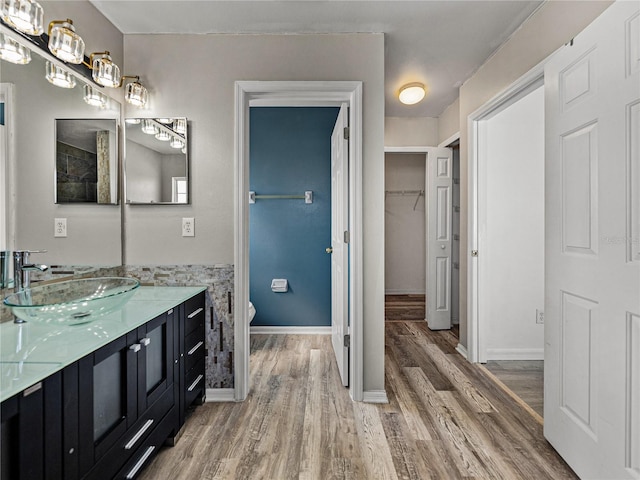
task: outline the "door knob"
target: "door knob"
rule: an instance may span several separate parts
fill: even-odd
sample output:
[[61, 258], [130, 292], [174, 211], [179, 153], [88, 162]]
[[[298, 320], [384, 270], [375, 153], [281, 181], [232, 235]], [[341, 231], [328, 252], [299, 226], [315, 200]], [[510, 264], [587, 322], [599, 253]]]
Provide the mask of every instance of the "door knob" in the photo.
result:
[[325, 250], [327, 254], [331, 254], [333, 252], [333, 248], [331, 247], [327, 247]]

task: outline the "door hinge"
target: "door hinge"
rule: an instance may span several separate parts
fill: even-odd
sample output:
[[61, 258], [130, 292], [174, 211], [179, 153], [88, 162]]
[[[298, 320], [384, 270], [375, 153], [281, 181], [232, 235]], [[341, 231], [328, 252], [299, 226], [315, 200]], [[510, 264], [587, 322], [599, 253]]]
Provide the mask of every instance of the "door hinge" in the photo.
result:
[[344, 243], [350, 243], [350, 232], [348, 231], [344, 231], [343, 238]]
[[343, 132], [343, 136], [345, 140], [348, 140], [350, 137], [350, 132], [349, 127], [344, 127]]
[[477, 257], [478, 255], [478, 250], [472, 250], [471, 252], [471, 256], [473, 257]]
[[343, 346], [347, 348], [350, 347], [350, 334], [345, 334], [343, 338], [344, 344], [343, 342]]

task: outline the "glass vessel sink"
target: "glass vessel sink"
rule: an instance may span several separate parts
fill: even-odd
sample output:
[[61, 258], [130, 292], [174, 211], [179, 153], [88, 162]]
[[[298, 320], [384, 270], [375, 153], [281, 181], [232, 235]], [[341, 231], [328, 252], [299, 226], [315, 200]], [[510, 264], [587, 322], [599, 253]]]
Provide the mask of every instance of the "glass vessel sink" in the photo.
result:
[[133, 278], [115, 277], [103, 277], [97, 278], [79, 279], [37, 286], [10, 295], [5, 298], [3, 303], [12, 310], [13, 314], [20, 319], [30, 322], [37, 322], [55, 325], [73, 325], [91, 322], [122, 307], [131, 297], [139, 286], [139, 282]]

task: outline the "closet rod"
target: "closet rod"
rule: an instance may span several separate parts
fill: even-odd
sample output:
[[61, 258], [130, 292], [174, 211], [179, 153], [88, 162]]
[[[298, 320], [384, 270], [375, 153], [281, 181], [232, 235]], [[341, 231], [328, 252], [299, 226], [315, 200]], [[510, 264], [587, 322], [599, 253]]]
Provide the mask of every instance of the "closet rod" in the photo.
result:
[[385, 199], [387, 195], [412, 196], [417, 195], [416, 200], [413, 207], [414, 212], [416, 208], [419, 201], [420, 197], [425, 195], [425, 190], [386, 190], [385, 193]]

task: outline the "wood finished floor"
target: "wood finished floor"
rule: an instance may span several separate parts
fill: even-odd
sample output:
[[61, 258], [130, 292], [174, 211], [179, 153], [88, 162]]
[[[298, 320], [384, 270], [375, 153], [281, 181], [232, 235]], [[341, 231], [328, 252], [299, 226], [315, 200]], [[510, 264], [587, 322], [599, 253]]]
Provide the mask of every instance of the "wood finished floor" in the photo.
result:
[[525, 361], [513, 360], [493, 360], [487, 362], [485, 367], [503, 383], [508, 388], [534, 410], [541, 418], [543, 415], [544, 379], [544, 362], [540, 360], [529, 360]]
[[424, 321], [425, 317], [425, 295], [413, 294], [409, 295], [385, 295], [385, 321], [408, 320], [420, 320]]
[[386, 322], [386, 389], [390, 404], [353, 403], [340, 383], [329, 336], [305, 335], [251, 335], [251, 393], [244, 403], [210, 403], [197, 408], [188, 420], [181, 439], [176, 446], [163, 448], [140, 477], [145, 480], [178, 479], [442, 479], [573, 479], [577, 478], [543, 437], [541, 424], [491, 379], [484, 368], [468, 363], [453, 349], [458, 340], [449, 332], [430, 332], [424, 323], [412, 321]]

